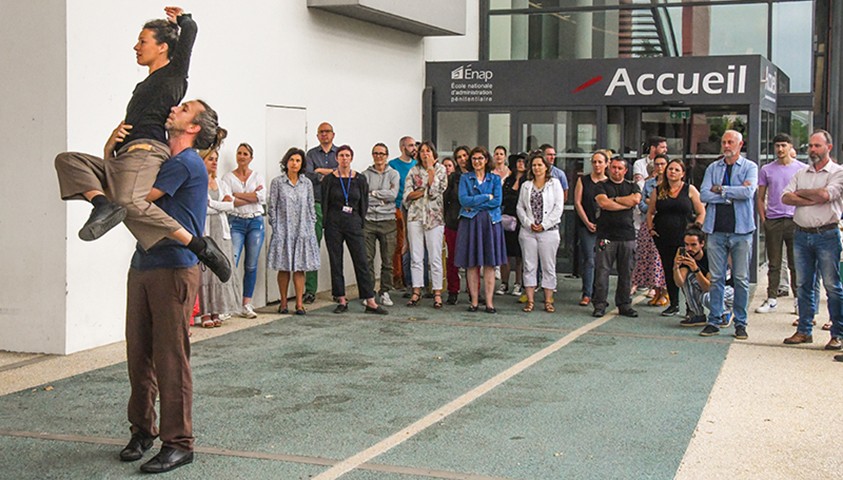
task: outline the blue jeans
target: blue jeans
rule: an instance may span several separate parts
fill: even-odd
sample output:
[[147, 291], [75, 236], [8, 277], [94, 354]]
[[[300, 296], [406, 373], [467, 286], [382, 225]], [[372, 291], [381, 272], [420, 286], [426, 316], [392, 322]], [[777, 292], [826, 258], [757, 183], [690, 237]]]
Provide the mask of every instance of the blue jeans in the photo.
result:
[[707, 324], [717, 327], [720, 325], [725, 308], [725, 284], [728, 266], [728, 257], [732, 259], [731, 269], [734, 286], [734, 299], [733, 310], [735, 317], [735, 326], [747, 326], [747, 311], [749, 295], [749, 268], [752, 246], [752, 233], [741, 234], [714, 232], [708, 236], [707, 247], [707, 252], [711, 277], [710, 298], [711, 302]]
[[248, 219], [232, 216], [228, 216], [231, 229], [232, 243], [234, 251], [234, 258], [235, 268], [239, 266], [240, 257], [244, 247], [246, 253], [244, 266], [243, 298], [253, 298], [257, 275], [258, 261], [265, 235], [264, 218], [260, 216]]
[[839, 274], [841, 247], [840, 231], [836, 228], [818, 233], [808, 233], [797, 229], [794, 235], [794, 253], [796, 268], [796, 275], [799, 321], [797, 332], [810, 335], [812, 331], [812, 322], [816, 313], [819, 298], [815, 298], [815, 288], [817, 275], [821, 276], [827, 295], [829, 316], [832, 323], [831, 334], [832, 338], [841, 338], [843, 334], [843, 289]]
[[596, 233], [590, 233], [586, 227], [582, 227], [578, 230], [579, 248], [579, 256], [580, 274], [582, 281], [582, 297], [592, 297], [593, 293], [595, 264], [595, 247], [597, 239]]

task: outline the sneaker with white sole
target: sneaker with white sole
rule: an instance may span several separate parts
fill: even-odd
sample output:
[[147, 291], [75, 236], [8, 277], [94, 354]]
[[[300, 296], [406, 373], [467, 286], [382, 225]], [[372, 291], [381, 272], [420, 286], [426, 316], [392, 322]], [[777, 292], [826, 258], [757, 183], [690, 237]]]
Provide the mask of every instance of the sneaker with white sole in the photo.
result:
[[380, 304], [386, 306], [393, 306], [394, 304], [389, 295], [388, 292], [383, 292], [380, 297]]
[[244, 318], [253, 319], [257, 318], [258, 316], [254, 310], [252, 304], [247, 304], [245, 305], [244, 305], [239, 315]]
[[513, 289], [511, 293], [512, 296], [516, 296], [520, 297], [524, 292], [523, 288], [521, 284], [515, 283]]
[[757, 308], [755, 309], [755, 313], [759, 313], [763, 314], [766, 313], [770, 313], [776, 311], [777, 304], [777, 300], [773, 298], [768, 298]]
[[495, 293], [495, 295], [506, 295], [508, 291], [508, 285], [505, 283], [501, 283], [499, 287]]

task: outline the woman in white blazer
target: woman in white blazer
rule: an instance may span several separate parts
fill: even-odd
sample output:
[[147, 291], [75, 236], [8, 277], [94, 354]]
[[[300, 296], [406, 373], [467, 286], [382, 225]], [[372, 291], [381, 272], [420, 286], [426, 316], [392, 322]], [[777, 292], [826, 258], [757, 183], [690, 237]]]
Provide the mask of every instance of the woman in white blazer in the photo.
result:
[[528, 158], [528, 181], [522, 186], [517, 206], [517, 213], [521, 226], [519, 237], [523, 258], [523, 280], [528, 302], [522, 311], [531, 312], [534, 308], [535, 291], [538, 283], [537, 274], [540, 264], [542, 278], [541, 283], [545, 296], [545, 311], [554, 313], [553, 294], [557, 286], [556, 267], [556, 255], [560, 240], [559, 228], [564, 206], [564, 191], [560, 183], [550, 175], [551, 166], [540, 152], [534, 152]]

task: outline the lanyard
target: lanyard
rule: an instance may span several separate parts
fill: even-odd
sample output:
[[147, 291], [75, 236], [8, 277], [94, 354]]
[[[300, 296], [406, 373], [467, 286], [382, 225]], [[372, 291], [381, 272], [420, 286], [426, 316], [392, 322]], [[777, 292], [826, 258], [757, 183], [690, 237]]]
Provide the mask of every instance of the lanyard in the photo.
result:
[[343, 177], [342, 176], [338, 174], [338, 177], [342, 188], [343, 194], [345, 201], [345, 205], [348, 206], [349, 198], [349, 194], [351, 183], [351, 176], [349, 173], [348, 182], [348, 187], [346, 187], [343, 181]]

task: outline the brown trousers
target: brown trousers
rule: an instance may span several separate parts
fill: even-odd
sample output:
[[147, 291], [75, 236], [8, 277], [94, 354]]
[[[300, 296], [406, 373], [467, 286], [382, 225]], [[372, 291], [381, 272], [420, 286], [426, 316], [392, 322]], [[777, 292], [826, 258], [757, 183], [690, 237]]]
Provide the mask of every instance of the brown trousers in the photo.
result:
[[[141, 433], [152, 437], [159, 436], [164, 445], [188, 451], [193, 451], [192, 416], [192, 377], [190, 363], [189, 323], [200, 280], [199, 266], [187, 268], [143, 270], [130, 269], [128, 279], [126, 330], [128, 369], [131, 391], [127, 411], [132, 433]], [[160, 430], [156, 424], [155, 399], [160, 394]]]
[[406, 238], [406, 224], [402, 209], [396, 208], [396, 237], [392, 263], [392, 274], [393, 280], [392, 282], [393, 288], [404, 288], [403, 258], [403, 254], [405, 250]]
[[133, 141], [122, 147], [115, 158], [107, 162], [95, 156], [77, 152], [65, 152], [58, 155], [55, 160], [55, 167], [57, 171], [62, 200], [80, 199], [84, 201], [83, 193], [94, 190], [104, 191], [111, 200], [127, 209], [127, 216], [124, 223], [143, 248], [147, 250], [173, 232], [181, 228], [180, 224], [174, 220], [156, 205], [146, 201], [146, 197], [152, 188], [161, 166], [170, 157], [168, 145], [152, 140], [145, 139]]

